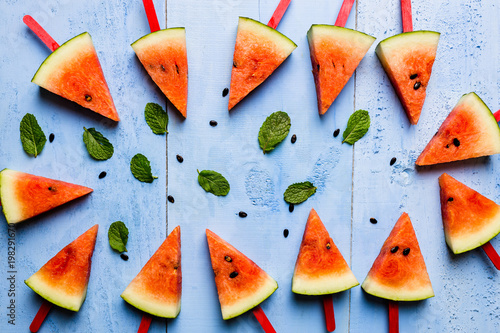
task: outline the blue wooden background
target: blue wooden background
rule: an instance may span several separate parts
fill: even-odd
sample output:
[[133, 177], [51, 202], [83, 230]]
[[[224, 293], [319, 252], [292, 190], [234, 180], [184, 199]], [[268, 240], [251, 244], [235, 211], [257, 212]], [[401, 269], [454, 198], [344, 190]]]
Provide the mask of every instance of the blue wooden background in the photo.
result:
[[[494, 171], [500, 162], [497, 156], [416, 170], [413, 162], [462, 94], [475, 90], [495, 112], [500, 103], [499, 6], [495, 0], [413, 1], [414, 28], [441, 31], [441, 40], [420, 123], [411, 127], [395, 94], [373, 51], [378, 41], [401, 32], [399, 1], [357, 0], [346, 26], [378, 37], [355, 74], [326, 115], [318, 117], [306, 33], [312, 23], [334, 24], [342, 0], [313, 2], [293, 0], [278, 28], [299, 46], [267, 81], [228, 113], [223, 89], [229, 86], [232, 59], [238, 16], [247, 16], [267, 23], [278, 0], [154, 1], [162, 28], [166, 10], [168, 27], [186, 26], [189, 69], [188, 119], [183, 120], [169, 104], [168, 154], [164, 136], [154, 136], [144, 121], [143, 108], [148, 101], [165, 105], [165, 99], [141, 66], [128, 44], [150, 31], [141, 1], [49, 1], [44, 3], [10, 0], [0, 3], [2, 45], [0, 67], [0, 166], [91, 186], [94, 194], [16, 227], [16, 326], [9, 325], [5, 313], [0, 321], [0, 332], [26, 331], [42, 300], [22, 282], [61, 249], [95, 223], [100, 224], [87, 298], [79, 314], [53, 308], [40, 332], [117, 332], [136, 331], [142, 314], [118, 297], [166, 236], [166, 156], [168, 160], [168, 192], [176, 201], [168, 204], [168, 230], [181, 224], [183, 263], [183, 296], [180, 317], [168, 321], [168, 332], [259, 332], [259, 325], [249, 312], [230, 321], [222, 321], [204, 231], [208, 227], [251, 258], [277, 280], [280, 288], [261, 305], [278, 332], [325, 332], [321, 299], [291, 294], [291, 276], [309, 209], [314, 207], [361, 283], [400, 213], [410, 213], [437, 297], [425, 301], [403, 303], [400, 312], [400, 332], [500, 332], [499, 275], [480, 248], [455, 257], [445, 245], [441, 221], [437, 177], [444, 171], [500, 203], [500, 178]], [[60, 43], [85, 30], [91, 34], [121, 120], [116, 126], [97, 115], [38, 88], [30, 79], [49, 51], [21, 22], [23, 14], [31, 14]], [[334, 296], [338, 332], [387, 331], [387, 302], [367, 295], [358, 287]], [[274, 151], [264, 156], [258, 147], [257, 133], [266, 116], [281, 109], [289, 114], [292, 122], [290, 136]], [[55, 138], [35, 160], [24, 153], [19, 138], [19, 121], [26, 112], [34, 113], [46, 134], [55, 133]], [[367, 135], [352, 147], [331, 136], [336, 128], [344, 129], [350, 114], [359, 108], [369, 110], [373, 122]], [[102, 163], [89, 158], [81, 139], [84, 125], [101, 131], [115, 145], [115, 156]], [[223, 173], [232, 186], [227, 197], [216, 197], [203, 191], [197, 183], [197, 170], [210, 169]], [[289, 184], [310, 179], [318, 188], [317, 193], [290, 213], [281, 195]], [[109, 223], [122, 219], [130, 229], [127, 263], [109, 248], [106, 234]], [[138, 183], [129, 172], [130, 157], [139, 152], [147, 155], [158, 178], [153, 184]], [[7, 224], [3, 223], [0, 278], [7, 285]], [[150, 332], [164, 332], [166, 320], [154, 319]], [[0, 305], [4, 312], [10, 300], [6, 291], [0, 292]], [[109, 173], [105, 179], [97, 179], [101, 170]], [[239, 218], [238, 211], [246, 211], [249, 217]], [[296, 144], [289, 142], [292, 134], [298, 135]], [[500, 250], [500, 240], [494, 238], [493, 245]], [[289, 237], [283, 238], [283, 229], [290, 229]], [[185, 158], [182, 164], [176, 160], [177, 153]], [[218, 126], [210, 127], [209, 120], [217, 120]], [[368, 221], [372, 216], [379, 221], [374, 225]], [[392, 157], [398, 158], [393, 166], [388, 165]]]

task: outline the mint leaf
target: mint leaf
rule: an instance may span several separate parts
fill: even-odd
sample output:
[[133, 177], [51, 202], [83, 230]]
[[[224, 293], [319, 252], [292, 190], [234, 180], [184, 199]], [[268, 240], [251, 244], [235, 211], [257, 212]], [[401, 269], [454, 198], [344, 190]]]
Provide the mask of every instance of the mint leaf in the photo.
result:
[[111, 224], [108, 230], [108, 238], [111, 248], [119, 252], [123, 252], [127, 251], [126, 246], [128, 240], [128, 236], [129, 232], [128, 229], [122, 221], [116, 221]]
[[348, 120], [347, 127], [343, 134], [343, 139], [342, 143], [346, 142], [347, 143], [352, 145], [366, 134], [370, 126], [370, 119], [368, 111], [362, 110], [358, 110], [352, 114]]
[[137, 154], [131, 159], [130, 166], [131, 171], [135, 178], [142, 182], [152, 183], [157, 177], [152, 175], [150, 163], [148, 159], [144, 155], [140, 154]]
[[290, 118], [286, 112], [281, 111], [277, 111], [268, 116], [262, 125], [259, 131], [258, 138], [260, 147], [263, 151], [264, 154], [271, 151], [280, 143], [286, 138], [289, 132], [291, 125]]
[[99, 132], [95, 128], [91, 128], [87, 129], [84, 126], [83, 141], [86, 146], [88, 152], [94, 159], [99, 160], [106, 160], [112, 157], [114, 150], [113, 145]]
[[202, 170], [200, 173], [198, 170], [198, 181], [200, 186], [207, 192], [209, 192], [217, 196], [226, 196], [229, 192], [230, 186], [227, 180], [220, 173], [210, 170]]
[[298, 204], [303, 202], [307, 200], [311, 196], [315, 193], [317, 188], [310, 182], [306, 181], [307, 182], [295, 183], [289, 186], [284, 193], [284, 199], [287, 203], [294, 204]]
[[24, 151], [29, 154], [34, 155], [35, 159], [39, 153], [40, 154], [43, 149], [46, 142], [46, 137], [33, 114], [27, 113], [22, 119], [20, 123], [20, 137]]
[[145, 113], [145, 118], [148, 125], [150, 127], [154, 134], [161, 134], [168, 133], [166, 130], [169, 120], [168, 115], [159, 104], [153, 103], [147, 103], [144, 113]]

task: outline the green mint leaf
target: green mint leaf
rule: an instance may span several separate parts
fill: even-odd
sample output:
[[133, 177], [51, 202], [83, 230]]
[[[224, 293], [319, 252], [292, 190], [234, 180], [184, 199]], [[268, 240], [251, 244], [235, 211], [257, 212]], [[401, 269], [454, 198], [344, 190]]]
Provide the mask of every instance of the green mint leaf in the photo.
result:
[[348, 120], [347, 127], [343, 134], [343, 139], [342, 143], [346, 142], [347, 143], [352, 145], [366, 134], [370, 126], [370, 117], [368, 111], [362, 110], [358, 110], [352, 114]]
[[166, 131], [169, 119], [167, 112], [163, 110], [163, 109], [159, 104], [153, 103], [147, 103], [144, 113], [145, 113], [145, 118], [148, 125], [150, 127], [154, 134], [163, 134], [168, 132]]
[[99, 132], [95, 128], [91, 128], [87, 129], [84, 126], [83, 141], [86, 146], [88, 152], [94, 159], [99, 160], [106, 160], [112, 157], [114, 150], [113, 145]]
[[123, 252], [127, 251], [126, 246], [128, 240], [128, 236], [129, 232], [125, 224], [121, 221], [116, 221], [111, 224], [108, 231], [108, 238], [111, 248], [119, 252]]
[[217, 196], [226, 196], [229, 192], [230, 186], [227, 180], [220, 173], [210, 170], [202, 170], [200, 173], [198, 170], [198, 181], [200, 186], [207, 192], [209, 192]]
[[135, 178], [142, 182], [152, 183], [157, 177], [152, 175], [150, 163], [148, 159], [144, 155], [140, 154], [137, 154], [131, 159], [130, 166], [131, 171]]
[[43, 149], [46, 142], [46, 137], [33, 114], [27, 113], [22, 119], [20, 123], [20, 136], [23, 148], [26, 153], [36, 156], [40, 154]]
[[277, 111], [268, 116], [262, 125], [259, 131], [258, 138], [260, 147], [263, 151], [264, 154], [273, 150], [280, 143], [286, 138], [289, 132], [291, 125], [290, 118], [286, 112], [281, 111]]
[[294, 204], [298, 204], [303, 202], [307, 200], [311, 196], [315, 193], [317, 188], [310, 182], [306, 181], [307, 182], [295, 183], [289, 186], [284, 193], [284, 199], [287, 203]]

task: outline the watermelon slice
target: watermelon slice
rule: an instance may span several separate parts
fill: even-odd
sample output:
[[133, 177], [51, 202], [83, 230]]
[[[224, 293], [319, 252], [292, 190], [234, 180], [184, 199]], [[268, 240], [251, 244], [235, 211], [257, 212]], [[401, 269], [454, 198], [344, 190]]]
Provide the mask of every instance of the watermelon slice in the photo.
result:
[[411, 124], [417, 124], [419, 119], [426, 95], [426, 90], [431, 74], [433, 65], [436, 55], [440, 34], [433, 31], [414, 31], [412, 32], [406, 32], [386, 39], [380, 42], [376, 48], [376, 53], [384, 69], [389, 77], [406, 113]]
[[407, 213], [403, 213], [399, 219], [388, 237], [384, 243], [380, 252], [361, 287], [369, 294], [386, 299], [397, 301], [414, 301], [429, 298], [434, 296], [434, 294], [423, 257], [410, 219]]
[[307, 34], [309, 45], [312, 70], [316, 87], [319, 114], [324, 114], [328, 109], [351, 77], [358, 65], [373, 43], [376, 38], [366, 34], [353, 30], [341, 27], [329, 25], [312, 25]]
[[484, 103], [476, 94], [472, 92], [463, 96], [442, 124], [437, 132], [417, 159], [416, 164], [420, 166], [454, 161], [496, 154], [500, 153], [500, 129], [493, 115], [489, 109]]
[[215, 280], [223, 318], [225, 320], [235, 317], [255, 307], [269, 297], [278, 287], [277, 282], [251, 260], [217, 235], [211, 231], [207, 229], [206, 232], [212, 266], [215, 276]]
[[295, 293], [309, 295], [322, 295], [335, 293], [349, 289], [360, 284], [357, 280], [330, 236], [315, 210], [311, 209], [304, 232], [301, 245], [297, 259], [292, 280], [292, 291]]
[[494, 202], [445, 173], [439, 177], [441, 209], [446, 241], [448, 245], [455, 254], [463, 253], [478, 247], [486, 243], [500, 233], [500, 206]]
[[91, 270], [91, 258], [94, 250], [98, 229], [98, 224], [94, 226], [65, 247], [29, 278], [25, 282], [30, 288], [46, 300], [63, 308], [74, 311], [78, 311], [85, 299]]
[[33, 77], [32, 82], [52, 92], [77, 103], [102, 115], [115, 121], [119, 121], [119, 117], [115, 107], [90, 35], [86, 31], [68, 41], [55, 50], [52, 54], [47, 57]]
[[233, 66], [231, 76], [228, 110], [230, 110], [240, 101], [267, 78], [291, 53], [297, 46], [294, 42], [276, 30], [266, 25], [252, 19], [240, 16], [239, 20], [233, 60]]
[[135, 307], [153, 315], [166, 318], [175, 318], [180, 311], [182, 287], [181, 256], [181, 249], [180, 228], [178, 225], [170, 234], [138, 274], [127, 287], [121, 295], [123, 299]]
[[5, 169], [0, 172], [0, 199], [5, 217], [9, 224], [17, 223], [25, 220], [87, 194], [93, 191], [91, 188], [33, 175], [8, 169]]
[[153, 80], [165, 95], [184, 117], [186, 117], [187, 111], [188, 79], [188, 69], [185, 28], [170, 28], [150, 33], [131, 44], [137, 56]]

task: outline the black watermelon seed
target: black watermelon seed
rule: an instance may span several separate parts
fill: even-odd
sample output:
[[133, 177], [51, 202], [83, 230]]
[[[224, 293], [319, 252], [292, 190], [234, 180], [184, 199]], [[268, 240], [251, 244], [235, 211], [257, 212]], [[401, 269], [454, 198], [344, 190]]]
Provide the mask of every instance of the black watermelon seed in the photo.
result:
[[129, 258], [127, 254], [123, 253], [119, 256], [125, 261], [127, 261]]
[[55, 136], [52, 132], [49, 136], [49, 142], [52, 143], [55, 137]]
[[460, 146], [460, 141], [456, 138], [453, 139], [453, 143], [456, 147]]
[[242, 211], [241, 211], [238, 213], [239, 217], [243, 218], [247, 217], [247, 213]]
[[48, 190], [51, 191], [54, 189], [52, 187], [48, 187]]
[[407, 248], [403, 250], [403, 255], [407, 256], [410, 252], [410, 248]]
[[213, 120], [212, 120], [209, 122], [210, 126], [214, 127], [218, 125], [217, 121]]
[[99, 174], [98, 178], [101, 179], [105, 177], [106, 177], [107, 173], [104, 171], [103, 171]]
[[400, 247], [396, 246], [394, 247], [389, 251], [392, 253], [396, 253], [398, 250], [399, 248]]
[[393, 157], [390, 161], [390, 166], [394, 165], [395, 164], [397, 160], [396, 157]]
[[229, 277], [232, 278], [234, 278], [238, 276], [238, 272], [234, 271], [231, 273], [230, 273]]
[[289, 230], [288, 229], [284, 229], [283, 231], [283, 235], [286, 239], [287, 238], [289, 234]]
[[179, 163], [182, 163], [183, 161], [183, 157], [180, 155], [176, 155], [176, 158]]
[[317, 71], [321, 70], [320, 69], [320, 65], [318, 63], [317, 65]]
[[447, 143], [446, 148], [449, 148], [449, 144], [448, 145]]
[[418, 76], [418, 74], [412, 74], [410, 77], [411, 80], [416, 79]]
[[229, 91], [229, 90], [227, 87], [223, 89], [222, 93], [222, 97], [226, 97], [228, 95]]
[[421, 83], [422, 82], [418, 81], [414, 84], [414, 90], [416, 90], [420, 88], [421, 87]]
[[339, 135], [340, 131], [340, 129], [336, 129], [333, 133], [333, 137], [335, 138]]
[[294, 204], [290, 204], [289, 207], [289, 211], [290, 213], [294, 211]]
[[173, 196], [172, 195], [168, 195], [168, 201], [172, 203], [176, 202], [175, 201]]
[[331, 249], [331, 244], [328, 242], [326, 245], [326, 249], [329, 249], [327, 250]]
[[88, 102], [91, 102], [92, 101], [92, 97], [90, 95], [86, 94], [85, 96], [85, 100]]
[[296, 142], [297, 138], [295, 134], [293, 134], [291, 138], [291, 143], [294, 144]]
[[449, 197], [451, 198], [448, 198], [448, 202], [452, 202], [454, 200], [453, 197]]
[[232, 258], [231, 257], [226, 255], [224, 258], [227, 262], [232, 262]]
[[370, 222], [373, 224], [377, 224], [378, 221], [374, 218], [370, 218]]

